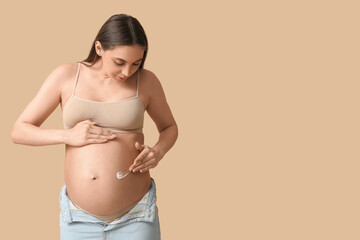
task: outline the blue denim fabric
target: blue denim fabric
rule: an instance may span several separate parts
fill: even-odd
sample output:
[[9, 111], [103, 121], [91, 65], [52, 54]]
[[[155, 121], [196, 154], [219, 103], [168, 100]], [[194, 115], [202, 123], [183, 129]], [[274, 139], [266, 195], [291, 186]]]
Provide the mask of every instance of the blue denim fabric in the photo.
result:
[[109, 223], [101, 220], [77, 208], [68, 197], [66, 193], [66, 185], [63, 185], [60, 194], [60, 228], [61, 240], [80, 240], [84, 239], [88, 240], [92, 239], [97, 240], [117, 240], [121, 239], [132, 240], [160, 240], [160, 230], [158, 213], [158, 209], [156, 203], [156, 186], [154, 180], [151, 178], [151, 186], [148, 192], [143, 197], [128, 213], [117, 219], [116, 219]]

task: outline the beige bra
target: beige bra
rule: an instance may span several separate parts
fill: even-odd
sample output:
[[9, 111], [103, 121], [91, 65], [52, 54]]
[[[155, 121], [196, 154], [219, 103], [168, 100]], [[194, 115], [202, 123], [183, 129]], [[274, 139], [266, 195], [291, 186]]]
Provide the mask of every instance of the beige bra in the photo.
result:
[[115, 132], [134, 133], [142, 133], [145, 107], [138, 95], [139, 89], [139, 68], [138, 72], [136, 96], [113, 102], [101, 102], [83, 99], [75, 96], [75, 91], [80, 69], [80, 61], [79, 63], [72, 94], [67, 101], [63, 109], [63, 123], [65, 129], [71, 128], [81, 121], [89, 119], [95, 122], [97, 126], [103, 127]]

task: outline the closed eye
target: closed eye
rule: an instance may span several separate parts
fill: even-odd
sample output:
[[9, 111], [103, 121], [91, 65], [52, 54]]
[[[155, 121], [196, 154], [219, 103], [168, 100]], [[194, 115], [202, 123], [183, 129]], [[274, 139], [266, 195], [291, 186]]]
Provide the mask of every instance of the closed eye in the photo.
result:
[[[123, 63], [116, 63], [115, 61], [116, 65], [123, 66], [125, 64]], [[139, 64], [141, 63], [135, 63], [132, 65], [137, 66], [141, 65]]]

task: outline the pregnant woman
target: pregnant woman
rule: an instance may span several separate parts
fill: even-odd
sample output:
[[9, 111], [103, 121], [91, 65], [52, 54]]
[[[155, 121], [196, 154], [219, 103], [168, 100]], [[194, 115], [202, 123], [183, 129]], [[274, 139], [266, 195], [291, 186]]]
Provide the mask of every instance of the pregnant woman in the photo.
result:
[[[62, 240], [102, 239], [151, 240], [161, 239], [158, 213], [156, 202], [156, 188], [154, 180], [150, 175], [149, 170], [157, 166], [159, 162], [175, 143], [178, 135], [177, 124], [167, 103], [163, 89], [155, 74], [144, 67], [148, 49], [147, 37], [141, 25], [136, 18], [123, 14], [117, 14], [110, 17], [100, 29], [92, 45], [88, 57], [83, 61], [59, 65], [49, 75], [36, 95], [21, 114], [14, 124], [11, 135], [13, 143], [37, 146], [59, 144], [65, 144], [65, 183], [60, 192], [60, 231]], [[151, 147], [144, 144], [143, 123], [145, 110], [154, 122], [159, 132], [159, 138], [155, 145]], [[60, 103], [63, 114], [64, 129], [45, 129], [40, 126]]]

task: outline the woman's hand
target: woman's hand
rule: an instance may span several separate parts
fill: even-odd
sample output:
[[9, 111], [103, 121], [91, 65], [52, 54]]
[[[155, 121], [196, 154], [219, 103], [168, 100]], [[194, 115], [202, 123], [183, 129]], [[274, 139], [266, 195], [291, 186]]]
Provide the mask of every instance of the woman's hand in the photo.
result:
[[116, 134], [109, 130], [95, 125], [96, 123], [90, 120], [85, 120], [76, 124], [73, 128], [64, 130], [66, 131], [64, 143], [69, 145], [76, 146], [83, 146], [88, 144], [99, 143], [103, 143], [113, 139], [117, 136]]
[[163, 157], [160, 153], [153, 148], [150, 147], [145, 145], [141, 145], [140, 143], [136, 142], [135, 143], [135, 148], [142, 152], [138, 155], [134, 161], [133, 165], [131, 165], [129, 169], [130, 171], [135, 172], [139, 171], [142, 173], [149, 170], [149, 169], [154, 168], [158, 165], [159, 162]]

